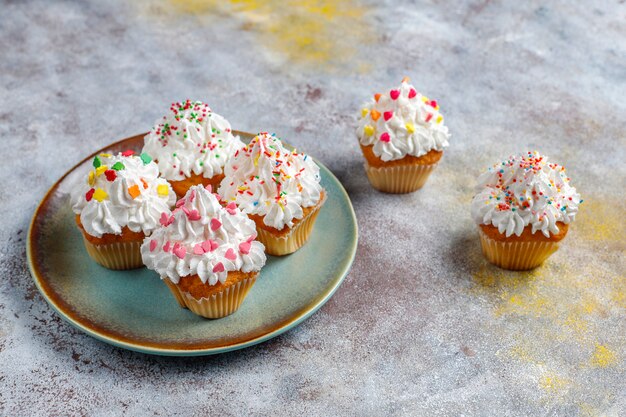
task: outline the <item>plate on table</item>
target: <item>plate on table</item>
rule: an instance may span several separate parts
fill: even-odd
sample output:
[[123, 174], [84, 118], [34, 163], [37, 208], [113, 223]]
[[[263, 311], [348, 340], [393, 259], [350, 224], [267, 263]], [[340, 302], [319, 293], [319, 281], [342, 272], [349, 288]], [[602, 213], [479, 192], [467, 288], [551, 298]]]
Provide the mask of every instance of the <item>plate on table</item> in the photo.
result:
[[[215, 354], [252, 346], [277, 336], [296, 326], [313, 314], [333, 295], [349, 271], [355, 256], [358, 234], [356, 219], [349, 197], [338, 179], [319, 161], [321, 182], [329, 196], [321, 209], [308, 243], [295, 253], [282, 257], [269, 256], [255, 284], [237, 312], [219, 320], [204, 319], [179, 306], [167, 287], [155, 272], [144, 268], [126, 271], [113, 271], [100, 266], [89, 257], [82, 242], [82, 236], [75, 223], [69, 200], [71, 191], [83, 180], [93, 157], [101, 152], [115, 153], [129, 149], [140, 151], [144, 135], [137, 135], [112, 144], [87, 157], [58, 180], [47, 193], [35, 212], [28, 232], [27, 251], [29, 268], [38, 289], [49, 304], [69, 323], [93, 337], [116, 346], [149, 354], [187, 356]], [[254, 135], [242, 132], [235, 132], [246, 142]]]

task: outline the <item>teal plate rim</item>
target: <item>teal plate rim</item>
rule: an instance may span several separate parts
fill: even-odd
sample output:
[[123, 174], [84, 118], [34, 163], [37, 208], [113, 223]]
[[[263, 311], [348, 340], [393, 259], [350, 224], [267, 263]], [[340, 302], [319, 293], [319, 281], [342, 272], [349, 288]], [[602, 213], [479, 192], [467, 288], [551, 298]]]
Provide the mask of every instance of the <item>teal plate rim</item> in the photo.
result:
[[[46, 301], [63, 319], [76, 328], [100, 341], [122, 348], [142, 353], [169, 356], [197, 356], [217, 354], [245, 348], [261, 343], [280, 335], [294, 328], [307, 319], [323, 306], [333, 295], [339, 287], [347, 275], [355, 258], [358, 240], [358, 227], [355, 213], [350, 199], [342, 184], [327, 167], [314, 158], [315, 161], [325, 173], [336, 185], [349, 209], [350, 219], [354, 228], [354, 233], [345, 256], [329, 284], [316, 296], [315, 300], [269, 331], [247, 340], [241, 340], [230, 344], [226, 339], [223, 345], [207, 347], [202, 347], [201, 343], [189, 348], [183, 347], [169, 348], [158, 344], [135, 341], [127, 337], [121, 337], [96, 326], [91, 322], [79, 316], [73, 309], [72, 305], [55, 293], [47, 282], [46, 277], [37, 264], [37, 235], [47, 206], [64, 179], [81, 165], [98, 154], [116, 148], [121, 148], [128, 144], [126, 148], [133, 147], [134, 142], [139, 142], [146, 133], [123, 139], [108, 145], [83, 159], [70, 169], [51, 186], [35, 210], [30, 223], [26, 244], [27, 262], [32, 277], [38, 290]], [[238, 131], [232, 131], [246, 140], [254, 136], [250, 133]]]

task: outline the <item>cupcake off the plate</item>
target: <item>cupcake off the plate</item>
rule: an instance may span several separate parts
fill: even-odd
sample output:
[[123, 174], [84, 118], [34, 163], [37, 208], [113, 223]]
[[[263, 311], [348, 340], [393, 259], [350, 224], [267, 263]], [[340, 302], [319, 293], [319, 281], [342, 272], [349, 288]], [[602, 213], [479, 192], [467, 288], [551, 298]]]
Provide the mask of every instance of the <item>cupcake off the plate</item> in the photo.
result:
[[239, 307], [255, 282], [260, 271], [266, 261], [263, 244], [255, 240], [257, 235], [254, 222], [236, 207], [223, 207], [218, 196], [200, 185], [191, 187], [185, 196], [176, 203], [176, 208], [171, 215], [164, 212], [160, 220], [161, 225], [150, 237], [146, 238], [141, 248], [142, 259], [147, 267], [157, 272], [168, 286], [181, 307], [187, 308], [196, 314], [208, 318], [220, 318], [234, 313]]
[[207, 104], [199, 101], [187, 101], [172, 103], [168, 113], [159, 120], [144, 139], [143, 151], [153, 157], [158, 164], [161, 176], [168, 180], [179, 197], [183, 196], [192, 185], [201, 184], [205, 186], [210, 184], [216, 190], [224, 176], [223, 167], [233, 153], [244, 145], [239, 138], [233, 135], [230, 124], [225, 118], [213, 112]]
[[449, 145], [448, 140], [450, 136], [437, 102], [421, 94], [410, 83], [406, 76], [399, 86], [384, 93], [378, 93], [366, 103], [362, 107], [356, 132], [365, 161], [365, 169], [369, 180], [373, 187], [386, 193], [407, 193], [415, 191], [423, 186], [443, 155], [443, 150]]
[[478, 178], [477, 193], [474, 197], [471, 206], [472, 217], [478, 226], [482, 249], [485, 256], [490, 262], [505, 269], [516, 270], [527, 270], [539, 266], [553, 253], [558, 249], [558, 243], [566, 236], [570, 223], [574, 221], [581, 201], [580, 195], [570, 183], [570, 179], [561, 165], [549, 162], [547, 157], [533, 151], [524, 154], [514, 155], [492, 166]]
[[255, 222], [260, 241], [265, 245], [267, 253], [273, 255], [285, 255], [295, 252], [307, 242], [320, 209], [325, 202], [326, 194], [320, 183], [319, 167], [308, 155], [288, 150], [276, 135], [263, 132], [254, 137], [248, 145], [236, 152], [225, 167], [225, 177], [219, 189], [219, 193], [231, 206], [237, 206]]
[[89, 254], [96, 262], [110, 269], [130, 269], [142, 266], [140, 246], [145, 236], [150, 235], [159, 224], [161, 213], [169, 213], [176, 200], [175, 195], [167, 181], [158, 177], [158, 167], [146, 153], [136, 157], [133, 151], [126, 151], [116, 155], [101, 154], [93, 158], [92, 166], [85, 179], [74, 191], [71, 198], [72, 208], [76, 216], [76, 222], [82, 233], [85, 246]]

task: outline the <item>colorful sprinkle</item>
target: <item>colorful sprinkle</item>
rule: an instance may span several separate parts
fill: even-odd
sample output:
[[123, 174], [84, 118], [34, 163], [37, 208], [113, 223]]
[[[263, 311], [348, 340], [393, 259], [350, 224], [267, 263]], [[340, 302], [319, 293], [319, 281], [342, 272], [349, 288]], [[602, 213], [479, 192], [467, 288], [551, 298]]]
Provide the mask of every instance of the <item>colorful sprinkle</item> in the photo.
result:
[[93, 160], [93, 167], [96, 168], [100, 167], [101, 165], [101, 161], [99, 157], [97, 155]]
[[138, 197], [141, 194], [140, 189], [138, 185], [134, 185], [130, 187], [129, 186], [128, 191], [129, 195], [134, 199]]
[[222, 272], [225, 271], [225, 268], [222, 262], [218, 262], [213, 268], [213, 272], [216, 273]]
[[174, 255], [181, 259], [184, 259], [186, 255], [186, 248], [178, 243], [176, 243], [173, 250]]
[[87, 202], [91, 201], [91, 200], [93, 197], [95, 190], [96, 189], [92, 188], [86, 193], [85, 197]]
[[106, 170], [104, 173], [107, 180], [111, 182], [115, 180], [117, 176], [116, 171], [112, 170]]
[[106, 199], [108, 198], [108, 194], [102, 189], [101, 188], [97, 188], [94, 192], [93, 195], [93, 199], [94, 199], [99, 202], [101, 202]]
[[231, 260], [235, 260], [237, 257], [236, 253], [235, 252], [232, 248], [229, 248], [226, 252], [224, 256], [227, 259]]
[[222, 223], [216, 218], [212, 218], [210, 222], [210, 224], [211, 230], [215, 231], [221, 227]]
[[374, 109], [372, 109], [370, 113], [372, 120], [376, 121], [380, 118], [381, 114], [381, 113]]
[[380, 135], [380, 141], [388, 143], [389, 141], [390, 143], [390, 137], [389, 133], [385, 132]]
[[125, 169], [125, 167], [123, 163], [118, 161], [111, 167], [114, 170], [119, 171]]
[[121, 153], [121, 155], [125, 157], [128, 157], [134, 155], [135, 152], [132, 150], [127, 150]]
[[246, 241], [248, 242], [243, 242], [239, 244], [239, 251], [243, 254], [247, 254], [250, 252], [252, 244], [250, 243], [252, 242]]
[[370, 111], [366, 108], [362, 108], [364, 109], [361, 109], [361, 114], [362, 118], [366, 117], [369, 112]]
[[144, 165], [145, 165], [149, 164], [152, 160], [152, 158], [146, 153], [141, 153], [140, 158], [142, 161]]
[[411, 123], [406, 123], [405, 126], [406, 130], [410, 133], [414, 133], [415, 129], [413, 124]]
[[153, 239], [150, 242], [149, 248], [152, 253], [156, 248], [158, 243], [157, 241]]
[[374, 96], [376, 102], [378, 102], [381, 96], [381, 94], [380, 93], [376, 93]]
[[400, 95], [400, 91], [398, 90], [390, 90], [390, 93], [389, 93], [392, 100], [397, 100]]
[[393, 111], [385, 111], [383, 115], [385, 121], [387, 121], [393, 117]]
[[372, 136], [375, 132], [375, 130], [373, 126], [369, 125], [365, 125], [364, 128], [364, 134], [369, 137], [370, 136]]

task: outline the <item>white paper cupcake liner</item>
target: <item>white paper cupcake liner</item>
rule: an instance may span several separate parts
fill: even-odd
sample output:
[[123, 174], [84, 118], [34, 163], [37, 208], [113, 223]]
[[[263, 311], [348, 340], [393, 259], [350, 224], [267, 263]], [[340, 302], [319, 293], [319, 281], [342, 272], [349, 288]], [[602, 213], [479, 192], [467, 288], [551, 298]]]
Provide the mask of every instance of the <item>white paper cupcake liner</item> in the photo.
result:
[[293, 253], [303, 246], [307, 241], [313, 229], [315, 222], [320, 210], [326, 199], [326, 193], [324, 193], [324, 197], [310, 213], [293, 227], [289, 233], [283, 236], [276, 236], [269, 232], [257, 226], [257, 240], [264, 244], [266, 253], [270, 255], [281, 256]]
[[365, 169], [369, 180], [372, 186], [376, 189], [383, 192], [400, 194], [413, 192], [423, 187], [431, 173], [436, 167], [438, 163], [426, 165], [401, 165], [385, 167], [372, 167], [365, 161]]
[[83, 235], [83, 240], [88, 253], [93, 260], [104, 267], [115, 270], [135, 269], [143, 266], [140, 248], [142, 241], [133, 242], [135, 241], [128, 242], [112, 243], [97, 245], [90, 242]]
[[234, 313], [238, 309], [255, 282], [258, 275], [258, 273], [253, 276], [245, 279], [227, 287], [223, 291], [205, 298], [196, 299], [188, 293], [179, 289], [177, 285], [173, 283], [167, 278], [162, 279], [167, 285], [181, 307], [187, 308], [194, 313], [200, 316], [211, 319], [215, 319], [224, 317]]
[[497, 241], [488, 237], [479, 227], [479, 232], [481, 243], [483, 253], [489, 262], [499, 267], [510, 270], [529, 270], [539, 266], [553, 253], [558, 249], [558, 242], [511, 242]]

